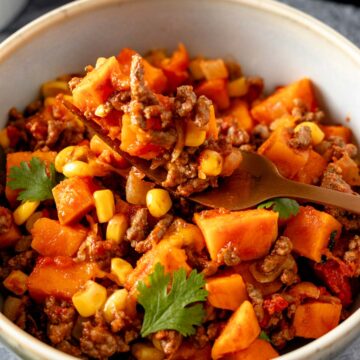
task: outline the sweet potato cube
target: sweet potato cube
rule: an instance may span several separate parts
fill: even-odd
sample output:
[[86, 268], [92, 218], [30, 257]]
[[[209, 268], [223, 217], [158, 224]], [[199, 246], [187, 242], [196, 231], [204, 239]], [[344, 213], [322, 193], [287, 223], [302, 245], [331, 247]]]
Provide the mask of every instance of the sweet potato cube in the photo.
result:
[[191, 342], [184, 340], [183, 341], [179, 348], [174, 354], [172, 357], [172, 360], [209, 360], [211, 357], [211, 348], [210, 344], [205, 345], [203, 348], [196, 348]]
[[308, 160], [302, 169], [298, 173], [294, 178], [294, 180], [304, 183], [309, 184], [316, 184], [324, 172], [327, 165], [327, 162], [324, 157], [312, 150], [310, 150]]
[[254, 122], [251, 115], [248, 104], [244, 101], [238, 99], [233, 101], [231, 106], [229, 109], [226, 113], [227, 116], [230, 116], [235, 119], [240, 129], [241, 128], [247, 130], [245, 131], [250, 131], [253, 127], [254, 126]]
[[136, 289], [139, 281], [144, 281], [153, 271], [154, 266], [158, 263], [164, 266], [166, 272], [171, 273], [183, 267], [189, 273], [191, 269], [186, 262], [187, 258], [186, 254], [184, 250], [167, 241], [162, 241], [142, 256], [137, 262], [136, 266], [127, 279], [125, 287], [136, 296]]
[[92, 182], [91, 178], [72, 177], [65, 180], [60, 183], [52, 190], [56, 205], [60, 224], [65, 225], [79, 221], [84, 215], [94, 207], [93, 193], [95, 189], [94, 185]]
[[121, 75], [120, 67], [116, 57], [113, 56], [105, 60], [100, 66], [89, 72], [86, 75], [75, 88], [73, 91], [73, 104], [83, 112], [94, 113], [98, 106], [106, 101], [110, 95], [114, 91], [114, 87], [112, 83], [113, 78]]
[[261, 123], [268, 124], [286, 114], [290, 114], [295, 105], [293, 100], [297, 99], [301, 100], [306, 106], [308, 110], [313, 111], [316, 107], [316, 103], [313, 88], [310, 79], [305, 78], [280, 89], [253, 107], [251, 113], [254, 119]]
[[206, 80], [201, 83], [195, 90], [197, 96], [204, 95], [214, 102], [218, 108], [218, 109], [222, 110], [228, 108], [230, 104], [230, 99], [228, 94], [227, 85], [227, 80], [223, 79], [217, 79], [213, 80]]
[[37, 261], [37, 263], [29, 277], [27, 283], [30, 295], [33, 299], [39, 302], [43, 301], [46, 297], [51, 296], [61, 299], [69, 300], [75, 292], [76, 292], [89, 280], [101, 275], [100, 271], [95, 263], [81, 262], [76, 262], [68, 257], [57, 257], [53, 258], [43, 257]]
[[207, 248], [210, 254], [211, 260], [216, 260], [219, 252], [227, 246], [231, 246], [240, 258], [245, 261], [260, 258], [264, 256], [268, 253], [273, 242], [277, 238], [278, 224], [278, 213], [269, 210], [259, 209], [251, 210], [233, 212], [227, 212], [216, 210], [203, 211], [194, 215], [194, 222], [198, 225], [204, 236]]
[[232, 354], [223, 358], [225, 360], [270, 360], [275, 358], [279, 356], [277, 352], [268, 341], [260, 339], [256, 339], [249, 347], [245, 349]]
[[18, 240], [23, 236], [17, 226], [13, 223], [13, 224], [9, 231], [0, 235], [0, 249], [12, 246], [14, 246]]
[[[48, 151], [49, 152], [43, 151], [37, 151], [33, 152], [19, 152], [11, 153], [7, 154], [6, 165], [6, 174], [8, 179], [11, 167], [15, 166], [19, 167], [21, 162], [25, 162], [29, 163], [32, 158], [36, 157], [42, 160], [46, 163], [47, 167], [52, 163], [54, 163], [57, 153]], [[11, 206], [15, 206], [17, 197], [19, 193], [19, 190], [13, 190], [6, 184], [5, 193], [6, 197], [9, 202]]]
[[339, 324], [342, 306], [341, 304], [337, 304], [316, 302], [301, 305], [296, 308], [293, 325], [295, 329], [295, 334], [300, 337], [314, 339], [318, 338], [325, 334], [334, 328]]
[[351, 129], [347, 127], [339, 125], [320, 125], [321, 129], [324, 133], [325, 135], [325, 139], [328, 139], [333, 136], [341, 137], [345, 142], [345, 143], [349, 143], [351, 139], [352, 135]]
[[269, 138], [262, 144], [258, 150], [258, 153], [270, 159], [277, 167], [280, 173], [285, 177], [292, 179], [304, 168], [308, 161], [309, 157], [309, 150], [303, 150], [295, 149], [289, 146], [288, 142], [290, 138], [290, 134], [286, 128], [279, 128], [273, 132]]
[[248, 348], [259, 335], [261, 330], [252, 305], [249, 301], [244, 301], [236, 311], [232, 314], [225, 327], [219, 336], [215, 341], [212, 350], [212, 358], [216, 360], [226, 355]]
[[319, 211], [310, 206], [301, 207], [299, 213], [287, 223], [284, 233], [285, 236], [289, 237], [293, 244], [294, 251], [301, 255], [317, 262], [321, 262], [321, 256], [325, 253], [332, 235], [336, 231], [335, 240], [340, 237], [341, 229], [341, 224], [332, 216], [325, 212]]
[[87, 233], [86, 229], [79, 224], [71, 226], [61, 225], [58, 221], [43, 217], [36, 221], [31, 231], [33, 238], [31, 246], [43, 256], [55, 257], [56, 256], [73, 256], [78, 250], [81, 243], [85, 240]]
[[218, 308], [235, 311], [244, 301], [248, 299], [246, 288], [242, 276], [238, 274], [231, 274], [233, 275], [212, 277], [207, 279], [205, 288], [208, 292], [208, 300], [211, 305]]

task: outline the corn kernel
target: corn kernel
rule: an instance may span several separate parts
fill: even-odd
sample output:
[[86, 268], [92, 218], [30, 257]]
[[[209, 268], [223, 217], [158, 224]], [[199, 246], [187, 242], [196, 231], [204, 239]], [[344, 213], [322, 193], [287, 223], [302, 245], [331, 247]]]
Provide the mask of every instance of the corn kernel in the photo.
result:
[[228, 71], [224, 62], [222, 59], [215, 59], [211, 60], [205, 60], [201, 61], [200, 66], [207, 80], [223, 79], [228, 77]]
[[18, 318], [22, 302], [19, 298], [8, 296], [5, 301], [3, 307], [3, 313], [7, 318], [13, 322]]
[[63, 169], [64, 166], [68, 163], [77, 160], [87, 160], [88, 152], [88, 148], [85, 146], [68, 146], [60, 151], [57, 155], [55, 159], [55, 170], [62, 173]]
[[101, 104], [96, 108], [95, 113], [95, 115], [102, 118], [106, 117], [110, 111], [111, 110], [110, 107], [103, 104]]
[[114, 196], [112, 191], [108, 189], [104, 189], [106, 190], [101, 190], [95, 191], [93, 195], [95, 202], [96, 211], [99, 223], [103, 223], [107, 222], [114, 216], [115, 210], [115, 203]]
[[94, 176], [93, 170], [89, 164], [83, 161], [77, 160], [64, 164], [66, 165], [63, 166], [62, 173], [67, 177], [73, 177], [78, 176], [83, 177], [90, 176]]
[[109, 323], [115, 319], [116, 314], [120, 312], [121, 311], [125, 310], [127, 304], [128, 292], [126, 289], [119, 289], [114, 292], [107, 300], [104, 306], [104, 307], [103, 311], [105, 320]]
[[149, 344], [141, 343], [137, 343], [133, 345], [132, 344], [131, 351], [133, 356], [138, 360], [163, 360], [164, 358], [164, 353], [156, 348]]
[[123, 214], [116, 214], [109, 220], [106, 231], [106, 239], [109, 240], [119, 243], [124, 239], [125, 234], [128, 227], [128, 222], [127, 217]]
[[27, 288], [27, 280], [28, 276], [26, 274], [19, 270], [13, 270], [7, 277], [3, 282], [3, 285], [10, 291], [17, 295], [22, 295], [26, 292]]
[[84, 317], [88, 317], [93, 315], [102, 308], [105, 302], [107, 297], [107, 293], [106, 288], [89, 279], [85, 284], [84, 288], [73, 295], [72, 300], [74, 306], [80, 315]]
[[26, 222], [25, 226], [27, 231], [30, 233], [32, 228], [36, 221], [42, 217], [43, 217], [43, 213], [42, 211], [38, 211], [36, 212], [35, 212], [30, 216]]
[[16, 225], [21, 225], [26, 222], [29, 218], [35, 211], [41, 202], [37, 201], [26, 201], [17, 207], [13, 214], [14, 221]]
[[245, 77], [241, 77], [228, 83], [227, 90], [228, 88], [228, 93], [230, 97], [240, 97], [246, 95], [248, 91], [248, 85], [247, 81]]
[[128, 276], [133, 270], [133, 268], [130, 263], [120, 258], [113, 258], [111, 261], [111, 271], [110, 269], [112, 275], [116, 276], [118, 284], [122, 286], [124, 285], [126, 281]]
[[222, 170], [223, 163], [223, 159], [221, 155], [217, 152], [213, 150], [204, 150], [200, 155], [200, 161], [199, 170], [203, 173], [208, 176], [216, 176], [220, 174]]
[[8, 148], [10, 145], [10, 140], [8, 136], [7, 129], [8, 128], [3, 128], [5, 129], [0, 130], [0, 146], [4, 149]]
[[300, 128], [304, 127], [306, 126], [310, 128], [311, 132], [311, 136], [313, 145], [316, 145], [320, 143], [324, 139], [325, 135], [324, 133], [316, 123], [310, 122], [303, 122], [296, 126], [294, 131], [297, 132], [301, 129]]
[[192, 121], [188, 121], [186, 126], [185, 145], [186, 146], [198, 147], [199, 146], [203, 144], [206, 138], [206, 131], [201, 129], [195, 125]]
[[199, 80], [204, 78], [205, 76], [203, 71], [202, 70], [201, 65], [200, 65], [203, 60], [204, 59], [198, 58], [193, 60], [192, 60], [189, 65], [189, 69], [192, 76], [195, 80]]
[[152, 216], [157, 217], [161, 217], [165, 215], [171, 208], [172, 206], [172, 202], [169, 194], [167, 190], [161, 189], [152, 189], [147, 192], [146, 197], [146, 204], [149, 211]]
[[54, 97], [58, 94], [61, 93], [66, 94], [70, 94], [70, 90], [67, 82], [65, 81], [51, 81], [44, 83], [41, 88], [41, 91], [44, 98], [50, 97]]

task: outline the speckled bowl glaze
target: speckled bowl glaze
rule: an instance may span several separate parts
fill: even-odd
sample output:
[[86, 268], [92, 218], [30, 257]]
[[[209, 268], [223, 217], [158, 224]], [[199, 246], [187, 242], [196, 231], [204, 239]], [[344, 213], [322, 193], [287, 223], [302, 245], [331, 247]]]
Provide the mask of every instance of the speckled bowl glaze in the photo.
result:
[[[184, 42], [192, 54], [233, 58], [240, 62], [246, 74], [258, 74], [264, 77], [269, 88], [295, 80], [306, 75], [313, 79], [327, 111], [329, 121], [344, 122], [348, 116], [355, 136], [360, 139], [360, 50], [336, 32], [309, 16], [282, 4], [268, 0], [83, 0], [75, 2], [51, 12], [23, 28], [0, 45], [0, 121], [4, 126], [8, 109], [13, 106], [21, 108], [34, 98], [41, 83], [60, 74], [78, 71], [86, 64], [93, 64], [98, 56], [107, 56], [118, 52], [121, 47], [129, 46], [141, 52], [151, 48], [174, 48], [179, 41]], [[319, 359], [328, 359], [345, 347], [360, 334], [360, 297], [353, 306], [353, 314], [334, 330], [317, 340], [281, 357], [282, 360]], [[21, 330], [0, 314], [0, 339], [25, 359], [44, 360], [69, 360], [74, 358], [64, 354], [37, 340]]]

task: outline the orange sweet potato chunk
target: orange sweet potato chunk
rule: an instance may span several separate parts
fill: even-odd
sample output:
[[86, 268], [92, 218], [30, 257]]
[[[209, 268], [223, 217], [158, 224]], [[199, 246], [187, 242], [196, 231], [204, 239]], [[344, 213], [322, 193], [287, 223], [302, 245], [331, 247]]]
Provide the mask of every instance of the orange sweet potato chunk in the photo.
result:
[[327, 161], [321, 155], [314, 151], [310, 149], [308, 160], [302, 169], [298, 173], [294, 178], [294, 180], [304, 183], [309, 184], [313, 184], [317, 183], [320, 178], [325, 170], [327, 165]]
[[209, 360], [211, 357], [211, 348], [210, 344], [205, 345], [203, 348], [197, 348], [191, 343], [185, 340], [184, 340], [177, 351], [175, 353], [172, 357], [172, 360]]
[[79, 221], [84, 215], [94, 207], [94, 200], [92, 195], [95, 190], [95, 186], [92, 182], [91, 178], [72, 177], [65, 180], [60, 183], [52, 190], [56, 205], [60, 224], [65, 225]]
[[232, 246], [236, 251], [238, 255], [243, 261], [261, 258], [268, 253], [273, 242], [277, 238], [278, 224], [278, 213], [269, 210], [259, 209], [234, 212], [227, 212], [219, 210], [210, 210], [194, 214], [194, 222], [198, 225], [204, 236], [207, 248], [210, 254], [211, 260], [216, 260], [220, 251], [227, 246]]
[[8, 247], [14, 246], [18, 240], [23, 236], [17, 226], [13, 223], [9, 231], [0, 235], [0, 249]]
[[[37, 157], [45, 162], [47, 166], [54, 162], [57, 154], [56, 152], [34, 151], [36, 152], [19, 152], [11, 153], [7, 154], [6, 165], [6, 173], [8, 178], [10, 172], [10, 168], [14, 166], [19, 167], [21, 162], [25, 162], [29, 163], [33, 157]], [[16, 199], [18, 195], [19, 191], [10, 189], [11, 188], [6, 184], [5, 193], [6, 197], [12, 207], [16, 205]]]
[[233, 117], [236, 121], [239, 127], [240, 128], [244, 129], [247, 131], [251, 131], [254, 125], [254, 121], [252, 118], [247, 102], [244, 101], [239, 99], [237, 99], [232, 102], [232, 104], [228, 111], [227, 109], [226, 115], [229, 116]]
[[226, 355], [240, 351], [248, 348], [259, 335], [261, 330], [252, 305], [249, 301], [244, 301], [236, 311], [232, 314], [225, 327], [219, 336], [215, 341], [212, 350], [212, 358], [215, 360], [219, 359]]
[[31, 245], [33, 249], [34, 249], [43, 256], [55, 257], [56, 256], [73, 256], [77, 251], [81, 243], [85, 240], [87, 233], [86, 229], [78, 224], [73, 226], [61, 225], [58, 221], [43, 217], [36, 221], [31, 231], [33, 238]]
[[301, 255], [317, 262], [321, 262], [321, 256], [325, 253], [328, 246], [331, 234], [335, 231], [336, 233], [335, 240], [339, 238], [340, 236], [342, 226], [336, 219], [327, 213], [317, 210], [310, 206], [301, 207], [299, 213], [287, 223], [284, 233], [285, 236], [289, 237], [293, 244], [294, 251]]
[[214, 102], [214, 103], [220, 110], [227, 109], [230, 104], [230, 99], [228, 94], [227, 85], [227, 79], [215, 79], [213, 80], [205, 80], [195, 89], [195, 93], [199, 96], [204, 95]]
[[73, 95], [73, 102], [76, 107], [80, 109], [81, 112], [94, 113], [97, 107], [105, 102], [114, 90], [114, 87], [112, 82], [114, 78], [121, 76], [121, 72], [119, 64], [116, 58], [114, 56], [107, 59], [97, 68], [88, 73], [75, 88], [72, 93]]
[[95, 263], [81, 262], [77, 263], [68, 257], [58, 257], [54, 258], [46, 257], [42, 257], [37, 262], [33, 270], [28, 279], [27, 283], [30, 295], [33, 299], [39, 302], [43, 301], [46, 297], [51, 296], [61, 299], [69, 300], [75, 292], [77, 292], [85, 282], [102, 274]]
[[300, 99], [306, 106], [308, 110], [313, 111], [316, 107], [316, 103], [313, 88], [310, 79], [304, 78], [285, 87], [281, 88], [264, 100], [257, 104], [252, 108], [251, 113], [254, 119], [261, 123], [269, 124], [284, 115], [290, 114], [295, 105], [294, 104], [294, 99]]
[[256, 339], [249, 347], [245, 349], [224, 357], [223, 360], [270, 360], [275, 358], [279, 356], [278, 352], [275, 350], [269, 342], [261, 339]]
[[316, 302], [301, 305], [296, 308], [293, 325], [295, 329], [295, 334], [300, 337], [314, 339], [318, 338], [325, 334], [334, 328], [339, 324], [342, 306], [341, 304], [337, 304]]
[[273, 132], [269, 138], [262, 144], [258, 150], [258, 153], [268, 158], [275, 164], [282, 175], [290, 179], [294, 179], [298, 174], [306, 165], [309, 159], [310, 154], [309, 150], [303, 150], [295, 149], [289, 146], [288, 142], [290, 139], [290, 134], [286, 128], [279, 128]]
[[246, 288], [245, 284], [241, 275], [237, 274], [230, 275], [224, 276], [211, 277], [207, 279], [205, 288], [208, 292], [208, 300], [211, 305], [218, 308], [235, 311], [244, 301], [248, 299]]
[[350, 128], [344, 126], [338, 125], [320, 125], [321, 129], [324, 133], [325, 135], [325, 139], [328, 139], [333, 136], [341, 137], [345, 142], [345, 143], [349, 143], [351, 141], [352, 133]]

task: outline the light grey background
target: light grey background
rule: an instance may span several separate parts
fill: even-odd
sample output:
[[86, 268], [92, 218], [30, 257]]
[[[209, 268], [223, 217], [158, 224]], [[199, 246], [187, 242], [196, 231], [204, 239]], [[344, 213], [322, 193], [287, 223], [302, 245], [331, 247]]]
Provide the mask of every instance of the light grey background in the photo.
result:
[[[360, 47], [360, 7], [356, 7], [352, 5], [341, 4], [319, 0], [280, 0], [280, 1], [298, 8], [316, 17], [337, 30]], [[29, 4], [19, 16], [4, 30], [0, 34], [0, 42], [13, 32], [33, 19], [54, 8], [70, 1], [66, 0], [32, 0]], [[355, 342], [334, 360], [360, 360], [360, 339]], [[20, 359], [0, 343], [0, 360], [18, 360]], [[0, 1], [0, 12], [1, 10], [1, 0]], [[360, 0], [358, 1], [360, 6]]]

